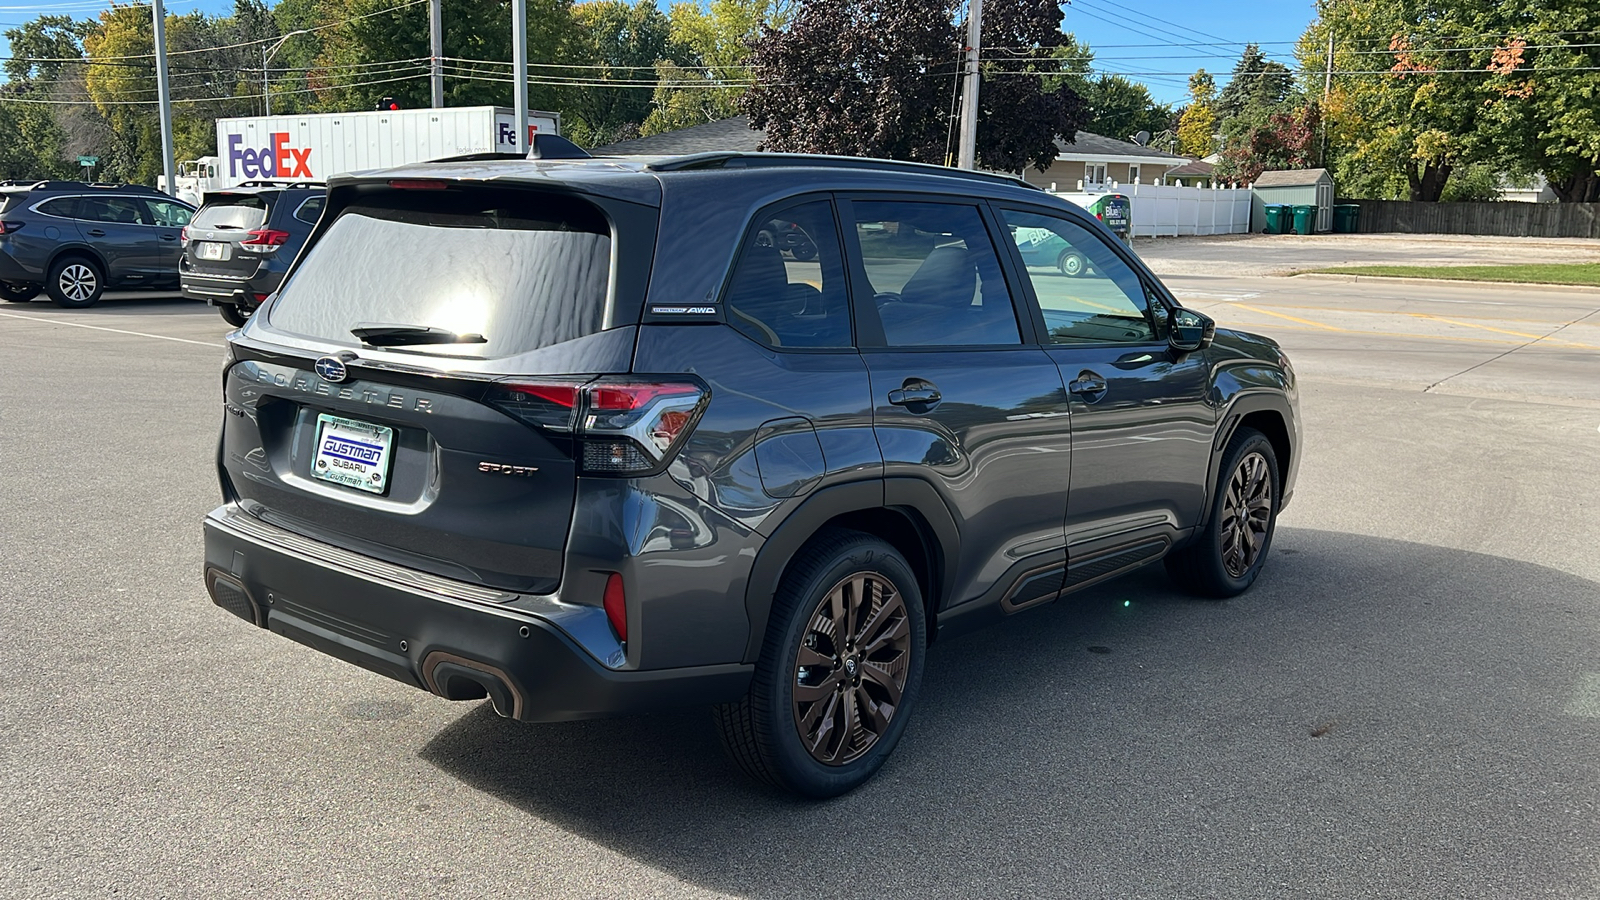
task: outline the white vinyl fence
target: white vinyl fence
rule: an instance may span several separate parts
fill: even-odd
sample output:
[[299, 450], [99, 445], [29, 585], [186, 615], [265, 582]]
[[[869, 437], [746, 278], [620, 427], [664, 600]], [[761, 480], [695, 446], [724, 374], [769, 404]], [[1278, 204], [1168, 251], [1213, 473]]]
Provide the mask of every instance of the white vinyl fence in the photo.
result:
[[[1252, 191], [1248, 189], [1219, 189], [1143, 184], [1117, 185], [1107, 190], [1127, 195], [1130, 199], [1132, 216], [1131, 235], [1136, 237], [1249, 233], [1251, 220]], [[1075, 192], [1057, 192], [1064, 199], [1086, 206], [1101, 195]]]

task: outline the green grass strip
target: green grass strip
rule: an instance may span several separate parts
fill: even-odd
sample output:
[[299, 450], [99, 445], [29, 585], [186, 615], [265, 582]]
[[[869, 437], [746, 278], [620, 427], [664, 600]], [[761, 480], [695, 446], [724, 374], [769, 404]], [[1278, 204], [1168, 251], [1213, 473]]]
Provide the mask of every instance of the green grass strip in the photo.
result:
[[1337, 274], [1518, 283], [1600, 286], [1600, 263], [1573, 263], [1569, 264], [1533, 264], [1454, 266], [1442, 265], [1430, 266], [1384, 265], [1331, 267], [1303, 270], [1295, 274]]

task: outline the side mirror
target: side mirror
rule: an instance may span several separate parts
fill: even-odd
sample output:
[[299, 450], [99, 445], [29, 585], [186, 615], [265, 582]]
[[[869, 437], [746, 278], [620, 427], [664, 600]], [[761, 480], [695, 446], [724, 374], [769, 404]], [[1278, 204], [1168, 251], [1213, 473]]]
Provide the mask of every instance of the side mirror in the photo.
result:
[[1216, 324], [1210, 317], [1193, 310], [1181, 308], [1173, 311], [1169, 336], [1169, 345], [1174, 352], [1187, 353], [1202, 350], [1210, 346], [1214, 338]]

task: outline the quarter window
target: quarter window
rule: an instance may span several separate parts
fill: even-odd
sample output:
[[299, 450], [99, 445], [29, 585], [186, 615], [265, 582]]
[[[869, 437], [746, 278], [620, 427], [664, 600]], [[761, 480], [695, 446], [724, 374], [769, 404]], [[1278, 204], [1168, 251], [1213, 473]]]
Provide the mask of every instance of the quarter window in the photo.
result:
[[36, 207], [37, 211], [46, 215], [63, 218], [74, 218], [76, 213], [76, 207], [79, 197], [58, 197], [43, 202]]
[[844, 266], [830, 201], [813, 201], [762, 215], [747, 236], [724, 299], [728, 323], [751, 338], [769, 346], [792, 348], [841, 348], [851, 346], [848, 295], [844, 281]]
[[1022, 342], [1015, 312], [994, 245], [977, 207], [944, 203], [857, 201], [852, 204], [864, 271], [888, 346], [1016, 345]]
[[1057, 344], [1152, 341], [1157, 339], [1156, 318], [1150, 314], [1153, 307], [1166, 311], [1160, 300], [1149, 296], [1141, 279], [1102, 239], [1067, 218], [1004, 209], [1000, 212], [1016, 243], [1045, 320], [1049, 342]]
[[321, 214], [325, 200], [325, 196], [317, 196], [305, 200], [297, 209], [293, 215], [296, 219], [309, 224], [315, 224]]

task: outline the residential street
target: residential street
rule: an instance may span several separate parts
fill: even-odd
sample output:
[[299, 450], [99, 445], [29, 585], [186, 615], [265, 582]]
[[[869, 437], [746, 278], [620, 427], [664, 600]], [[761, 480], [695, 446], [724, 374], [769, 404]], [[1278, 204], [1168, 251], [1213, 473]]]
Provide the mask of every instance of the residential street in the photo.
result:
[[1262, 579], [1244, 596], [1216, 604], [1175, 595], [1158, 566], [931, 649], [920, 709], [898, 750], [875, 780], [842, 799], [813, 805], [779, 797], [746, 781], [722, 755], [704, 712], [536, 727], [500, 720], [484, 702], [451, 704], [251, 627], [212, 605], [201, 583], [201, 516], [215, 504], [222, 320], [191, 300], [114, 299], [78, 313], [41, 303], [0, 307], [0, 652], [8, 662], [0, 718], [0, 897], [1152, 897], [1593, 897], [1600, 893], [1600, 564], [1595, 473], [1600, 470], [1600, 299], [1587, 290], [1260, 277], [1217, 249], [1206, 272], [1179, 241], [1147, 255], [1181, 299], [1229, 326], [1271, 334], [1289, 350], [1301, 380], [1306, 443], [1299, 484]]

